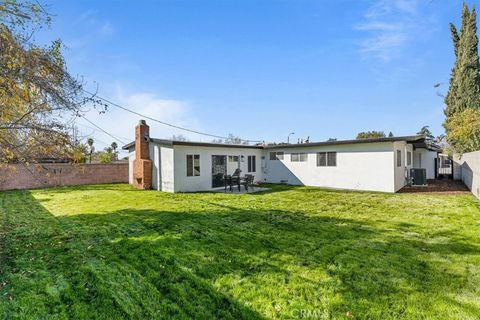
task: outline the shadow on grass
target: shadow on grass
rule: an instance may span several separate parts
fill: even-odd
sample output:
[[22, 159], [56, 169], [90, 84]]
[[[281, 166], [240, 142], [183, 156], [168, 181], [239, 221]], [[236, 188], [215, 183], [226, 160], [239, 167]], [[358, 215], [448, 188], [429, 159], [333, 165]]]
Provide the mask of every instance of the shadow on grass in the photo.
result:
[[[203, 212], [176, 212], [145, 210], [122, 210], [106, 214], [54, 217], [27, 192], [13, 200], [6, 214], [6, 223], [13, 232], [7, 241], [13, 249], [8, 264], [9, 272], [1, 276], [8, 284], [0, 293], [13, 297], [10, 302], [4, 302], [11, 317], [28, 314], [46, 316], [57, 314], [76, 318], [97, 316], [101, 318], [153, 318], [240, 319], [291, 318], [292, 310], [320, 308], [336, 319], [349, 311], [361, 318], [401, 317], [406, 311], [408, 298], [411, 293], [454, 294], [453, 281], [464, 281], [427, 261], [425, 253], [478, 255], [479, 247], [460, 242], [449, 242], [440, 245], [393, 235], [370, 224], [348, 219], [306, 216], [298, 212], [275, 210], [250, 210], [214, 203], [209, 204], [220, 208]], [[471, 316], [480, 312], [474, 305], [464, 311]], [[434, 312], [435, 307], [427, 302], [423, 306], [426, 312]], [[17, 209], [21, 203], [28, 213]]]

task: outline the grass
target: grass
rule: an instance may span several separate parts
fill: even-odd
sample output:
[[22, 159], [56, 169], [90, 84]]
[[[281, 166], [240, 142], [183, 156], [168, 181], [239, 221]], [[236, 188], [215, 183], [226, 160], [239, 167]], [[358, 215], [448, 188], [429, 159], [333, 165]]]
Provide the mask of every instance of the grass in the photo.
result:
[[298, 318], [333, 319], [478, 319], [480, 315], [480, 212], [478, 203], [471, 195], [391, 194], [337, 191], [303, 187], [272, 186], [272, 191], [259, 194], [237, 195], [205, 193], [189, 194], [169, 194], [153, 191], [137, 191], [126, 185], [101, 185], [42, 190], [0, 192], [0, 318], [11, 319], [108, 319], [294, 319]]

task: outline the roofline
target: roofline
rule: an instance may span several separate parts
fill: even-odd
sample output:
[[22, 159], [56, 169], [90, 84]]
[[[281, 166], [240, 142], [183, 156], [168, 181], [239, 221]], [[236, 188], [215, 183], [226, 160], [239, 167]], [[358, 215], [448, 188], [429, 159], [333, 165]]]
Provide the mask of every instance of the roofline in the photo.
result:
[[[150, 141], [159, 144], [169, 146], [179, 145], [192, 146], [219, 147], [238, 148], [261, 149], [295, 148], [300, 147], [329, 146], [335, 145], [356, 144], [374, 143], [391, 142], [404, 141], [412, 143], [413, 142], [421, 142], [425, 140], [425, 137], [420, 135], [416, 135], [414, 136], [388, 137], [382, 138], [361, 139], [332, 141], [292, 144], [259, 145], [246, 145], [236, 144], [214, 143], [198, 142], [184, 141], [179, 141], [164, 139], [160, 139], [150, 138]], [[134, 141], [122, 147], [122, 149], [127, 150], [135, 145]]]
[[290, 144], [283, 144], [269, 145], [265, 146], [265, 149], [290, 148], [302, 147], [319, 146], [346, 145], [344, 144], [357, 144], [372, 143], [393, 142], [401, 141], [412, 142], [420, 142], [425, 139], [423, 136], [404, 136], [400, 137], [396, 137], [374, 138], [365, 139], [343, 140], [334, 141], [314, 142], [310, 143]]
[[[216, 143], [198, 142], [186, 141], [182, 141], [163, 139], [150, 138], [150, 142], [171, 147], [175, 145], [195, 146], [216, 147], [240, 148], [255, 149], [263, 149], [264, 147], [260, 145], [250, 145], [236, 144]], [[135, 145], [135, 140], [123, 146], [122, 149], [127, 150]]]

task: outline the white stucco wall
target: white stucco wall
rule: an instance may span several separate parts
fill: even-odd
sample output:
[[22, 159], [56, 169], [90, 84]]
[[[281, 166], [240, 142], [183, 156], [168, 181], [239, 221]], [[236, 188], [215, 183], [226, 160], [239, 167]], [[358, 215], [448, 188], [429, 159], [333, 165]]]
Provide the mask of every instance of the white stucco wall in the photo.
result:
[[426, 170], [427, 179], [435, 179], [435, 162], [437, 157], [437, 153], [436, 151], [432, 151], [422, 148], [418, 148], [414, 150], [413, 164], [413, 168], [425, 168]]
[[[393, 143], [393, 150], [394, 160], [393, 164], [394, 168], [394, 175], [395, 185], [394, 190], [395, 192], [399, 190], [405, 186], [408, 182], [407, 178], [410, 170], [413, 166], [413, 160], [411, 165], [407, 165], [407, 151], [412, 152], [412, 159], [413, 157], [413, 146], [403, 141], [398, 141]], [[397, 166], [397, 150], [400, 150], [401, 154], [401, 166]]]
[[[212, 155], [218, 155], [227, 156], [227, 172], [232, 173], [238, 166], [238, 162], [228, 162], [228, 156], [240, 156], [240, 167], [243, 175], [247, 173], [249, 155], [256, 155], [256, 164], [255, 181], [262, 181], [274, 183], [286, 182], [293, 185], [303, 185], [344, 189], [390, 192], [396, 192], [405, 185], [408, 169], [415, 166], [415, 154], [411, 145], [404, 142], [384, 142], [321, 146], [311, 146], [288, 148], [261, 149], [257, 148], [240, 148], [220, 146], [177, 145], [173, 146], [156, 144], [152, 142], [150, 146], [150, 154], [153, 161], [152, 176], [153, 189], [169, 192], [187, 192], [212, 190]], [[317, 167], [317, 152], [328, 152], [337, 151], [337, 167]], [[200, 154], [200, 176], [187, 177], [186, 158], [187, 154]], [[291, 162], [291, 153], [307, 153], [308, 160], [304, 162]], [[274, 151], [284, 151], [284, 160], [270, 160], [270, 153]], [[134, 152], [131, 148], [129, 155], [130, 170], [129, 181], [133, 182], [133, 166]], [[396, 150], [402, 150], [402, 163], [401, 167], [396, 166]], [[412, 151], [412, 166], [407, 166], [407, 150]]]
[[157, 190], [161, 190], [160, 185], [161, 185], [160, 176], [160, 168], [161, 164], [160, 157], [160, 146], [154, 143], [149, 143], [149, 152], [150, 158], [152, 161], [152, 189]]
[[[454, 156], [454, 162], [462, 169], [460, 170], [457, 169], [457, 173], [461, 174], [461, 179], [465, 184], [472, 192], [476, 197], [480, 199], [480, 151], [475, 152], [467, 153], [460, 156]], [[455, 168], [454, 171], [455, 174]]]
[[129, 149], [128, 157], [129, 165], [129, 184], [133, 184], [133, 162], [135, 158], [135, 152], [133, 148]]
[[171, 147], [166, 147], [162, 146], [160, 149], [160, 157], [161, 161], [160, 174], [161, 179], [160, 181], [161, 191], [170, 192], [175, 192], [174, 186], [175, 182], [174, 177], [175, 168], [174, 159], [174, 149]]
[[[247, 174], [248, 164], [247, 160], [249, 155], [256, 155], [256, 172], [252, 173], [255, 177], [255, 181], [260, 181], [264, 180], [261, 165], [261, 158], [264, 150], [256, 148], [245, 148], [225, 147], [197, 146], [175, 145], [173, 157], [174, 169], [174, 192], [187, 192], [207, 190], [212, 190], [212, 155], [223, 155], [227, 156], [227, 172], [231, 173], [238, 167], [238, 163], [234, 162], [228, 162], [228, 156], [244, 156], [244, 160], [240, 162], [240, 168], [242, 171], [242, 175]], [[200, 155], [200, 176], [195, 176], [187, 177], [186, 156], [190, 154], [196, 154]]]
[[462, 168], [463, 160], [461, 156], [457, 154], [454, 154], [452, 158], [453, 162], [453, 179], [456, 180], [462, 180]]
[[[293, 148], [266, 149], [266, 172], [265, 177], [267, 182], [276, 183], [286, 180], [288, 184], [314, 186], [345, 189], [364, 190], [390, 192], [395, 192], [394, 170], [393, 165], [394, 159], [392, 142], [384, 142], [380, 143], [374, 143], [322, 146], [315, 147], [310, 146]], [[330, 151], [337, 152], [337, 165], [333, 167], [317, 167], [317, 152], [328, 152]], [[291, 162], [291, 153], [303, 153], [308, 153], [308, 158], [306, 162]], [[284, 151], [284, 160], [270, 160], [269, 153], [272, 151]]]

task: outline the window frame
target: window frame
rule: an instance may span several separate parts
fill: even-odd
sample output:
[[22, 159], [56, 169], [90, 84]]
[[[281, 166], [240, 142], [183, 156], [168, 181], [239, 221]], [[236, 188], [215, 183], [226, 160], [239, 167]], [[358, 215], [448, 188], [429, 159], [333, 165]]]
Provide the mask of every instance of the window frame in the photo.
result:
[[317, 161], [316, 163], [317, 167], [336, 167], [337, 165], [337, 151], [324, 151], [320, 152], [317, 152]]
[[271, 161], [284, 160], [284, 152], [282, 151], [272, 151], [271, 153], [270, 151], [270, 156], [269, 160]]
[[[304, 153], [291, 153], [290, 156], [290, 161], [293, 162], [307, 162], [308, 160], [308, 153], [302, 152]], [[294, 156], [295, 156], [299, 157], [295, 160], [294, 161]]]
[[[236, 155], [229, 155], [228, 158], [228, 162], [233, 163], [231, 162], [235, 163], [238, 163], [240, 160], [240, 156]], [[236, 157], [236, 161], [235, 159]]]
[[[327, 152], [327, 157], [326, 155], [327, 161], [327, 167], [336, 167], [337, 165], [337, 152], [335, 151], [329, 151], [331, 152]], [[333, 158], [331, 158], [329, 157], [333, 155]], [[331, 161], [331, 160], [333, 160], [332, 164]]]
[[248, 156], [247, 157], [247, 172], [250, 173], [256, 173], [256, 156], [254, 155], [250, 155]]
[[[189, 177], [197, 177], [201, 175], [201, 169], [200, 154], [187, 154], [186, 157], [186, 176]], [[195, 165], [196, 161], [194, 160], [198, 160], [198, 165]], [[188, 159], [190, 158], [191, 160]]]
[[327, 156], [326, 152], [317, 152], [317, 167], [326, 167], [327, 165]]
[[402, 151], [397, 149], [396, 152], [396, 167], [402, 167]]
[[412, 165], [413, 155], [412, 157], [412, 152], [407, 150], [407, 154], [406, 157], [407, 155], [406, 164], [407, 166], [411, 166]]

